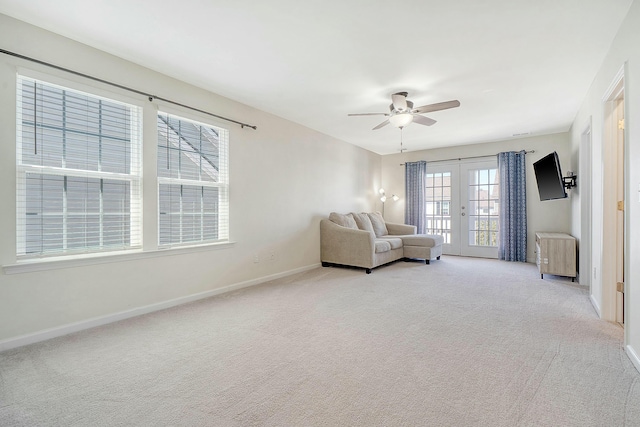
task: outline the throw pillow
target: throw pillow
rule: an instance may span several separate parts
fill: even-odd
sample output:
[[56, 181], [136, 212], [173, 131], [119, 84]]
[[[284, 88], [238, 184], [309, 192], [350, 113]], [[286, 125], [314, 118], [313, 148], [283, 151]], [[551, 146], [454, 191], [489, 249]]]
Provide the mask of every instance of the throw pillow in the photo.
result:
[[376, 237], [380, 237], [385, 236], [389, 234], [386, 225], [385, 221], [380, 212], [375, 212], [371, 213], [367, 213], [368, 216], [372, 224], [373, 229]]
[[375, 232], [373, 228], [373, 226], [369, 217], [366, 213], [360, 213], [362, 214], [355, 213], [351, 213], [358, 227], [358, 229], [368, 231], [371, 233], [375, 236]]
[[329, 220], [341, 226], [353, 229], [358, 229], [358, 227], [352, 215], [353, 214], [342, 214], [334, 212], [331, 212], [329, 216]]

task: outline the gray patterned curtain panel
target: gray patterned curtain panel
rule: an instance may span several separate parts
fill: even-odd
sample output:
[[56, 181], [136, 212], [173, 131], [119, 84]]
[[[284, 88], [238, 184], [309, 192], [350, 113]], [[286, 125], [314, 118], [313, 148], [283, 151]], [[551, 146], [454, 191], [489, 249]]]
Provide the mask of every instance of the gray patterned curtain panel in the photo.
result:
[[500, 179], [499, 239], [498, 245], [499, 259], [504, 260], [526, 262], [527, 250], [527, 226], [526, 203], [526, 164], [525, 159], [526, 153], [524, 150], [519, 152], [503, 152], [498, 154], [498, 168]]
[[426, 212], [425, 192], [426, 182], [426, 161], [419, 161], [417, 162], [406, 162], [405, 167], [405, 192], [406, 196], [405, 217], [405, 223], [416, 226], [418, 234], [425, 234]]

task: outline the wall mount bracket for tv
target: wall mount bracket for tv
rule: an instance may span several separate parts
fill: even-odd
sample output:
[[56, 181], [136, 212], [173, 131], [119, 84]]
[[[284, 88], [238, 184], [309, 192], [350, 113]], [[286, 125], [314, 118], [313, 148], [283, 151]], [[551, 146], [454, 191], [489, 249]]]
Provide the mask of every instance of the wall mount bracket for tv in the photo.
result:
[[566, 189], [570, 189], [576, 187], [577, 185], [577, 176], [572, 172], [568, 172], [568, 176], [564, 177], [562, 177], [563, 184]]

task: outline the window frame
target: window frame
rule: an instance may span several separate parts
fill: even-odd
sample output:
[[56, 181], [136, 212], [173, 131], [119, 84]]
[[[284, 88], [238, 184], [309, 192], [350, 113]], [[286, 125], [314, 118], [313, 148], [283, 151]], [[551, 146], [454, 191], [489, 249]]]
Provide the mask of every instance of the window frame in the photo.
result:
[[[174, 249], [223, 244], [229, 243], [229, 163], [230, 133], [229, 129], [218, 124], [213, 124], [213, 120], [208, 122], [199, 118], [193, 118], [195, 114], [185, 114], [169, 108], [161, 108], [156, 111], [156, 116], [166, 116], [195, 125], [214, 129], [218, 134], [218, 154], [219, 164], [217, 181], [184, 178], [180, 176], [176, 178], [172, 177], [160, 176], [160, 156], [157, 152], [161, 149], [159, 138], [156, 142], [156, 156], [157, 202], [156, 206], [157, 234], [156, 244], [159, 250], [163, 251]], [[218, 238], [182, 241], [183, 234], [180, 230], [180, 242], [163, 243], [162, 224], [161, 217], [163, 213], [161, 207], [161, 187], [171, 185], [181, 185], [180, 204], [183, 199], [182, 190], [186, 187], [199, 189], [214, 188], [218, 190], [217, 231]], [[181, 227], [185, 213], [181, 206], [179, 213]], [[201, 222], [200, 235], [203, 236], [204, 223]], [[204, 206], [204, 200], [201, 200], [200, 207]], [[156, 133], [159, 133], [156, 119]], [[202, 222], [205, 213], [200, 216]]]
[[[56, 269], [108, 263], [211, 251], [224, 250], [235, 246], [236, 242], [230, 239], [230, 188], [229, 184], [230, 132], [227, 123], [205, 114], [164, 103], [160, 100], [151, 101], [145, 96], [139, 96], [107, 85], [68, 75], [65, 71], [15, 66], [14, 97], [16, 132], [12, 147], [16, 150], [13, 162], [15, 178], [19, 176], [17, 156], [21, 154], [18, 149], [17, 139], [22, 129], [19, 125], [17, 100], [19, 93], [18, 76], [62, 87], [138, 108], [139, 116], [140, 194], [140, 247], [131, 249], [49, 254], [43, 256], [17, 257], [17, 239], [14, 243], [14, 262], [2, 265], [2, 271], [6, 274], [18, 274]], [[216, 128], [224, 129], [227, 133], [226, 162], [226, 209], [221, 220], [226, 222], [226, 240], [210, 241], [188, 245], [158, 248], [158, 188], [156, 168], [157, 164], [157, 139], [156, 118], [159, 111], [184, 118]], [[18, 200], [13, 199], [13, 213], [18, 214]], [[19, 218], [14, 218], [15, 225]]]
[[[55, 259], [69, 259], [100, 254], [124, 253], [129, 251], [142, 250], [143, 243], [142, 238], [142, 155], [143, 145], [142, 124], [143, 107], [137, 102], [116, 94], [45, 74], [19, 69], [16, 74], [16, 137], [15, 141], [16, 153], [16, 261], [32, 261]], [[128, 111], [131, 129], [130, 166], [129, 173], [110, 172], [101, 170], [73, 169], [62, 166], [47, 166], [23, 163], [23, 152], [25, 141], [23, 137], [23, 98], [22, 85], [24, 81], [33, 82], [115, 104], [126, 106]], [[63, 249], [27, 253], [27, 178], [29, 174], [43, 177], [52, 176], [99, 180], [101, 184], [99, 199], [100, 199], [100, 246], [69, 248], [63, 235]], [[102, 238], [104, 232], [103, 221], [105, 216], [102, 201], [104, 194], [104, 188], [102, 184], [104, 180], [129, 183], [129, 244], [121, 246], [104, 246]], [[64, 223], [69, 216], [69, 210], [65, 203], [69, 195], [66, 188], [63, 191], [63, 205], [61, 214], [63, 218], [63, 227], [61, 231], [64, 235], [66, 227]]]

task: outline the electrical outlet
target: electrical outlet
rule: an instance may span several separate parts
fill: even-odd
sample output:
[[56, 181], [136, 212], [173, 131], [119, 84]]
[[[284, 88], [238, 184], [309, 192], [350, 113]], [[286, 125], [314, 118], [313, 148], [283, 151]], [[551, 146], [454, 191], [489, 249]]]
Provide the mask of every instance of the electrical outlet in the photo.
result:
[[274, 261], [275, 259], [275, 254], [276, 253], [272, 252], [270, 254], [270, 261]]
[[597, 277], [597, 270], [595, 266], [593, 269], [593, 278], [596, 279]]
[[255, 263], [259, 263], [260, 262], [259, 255], [257, 254], [255, 254], [253, 258], [253, 262]]

